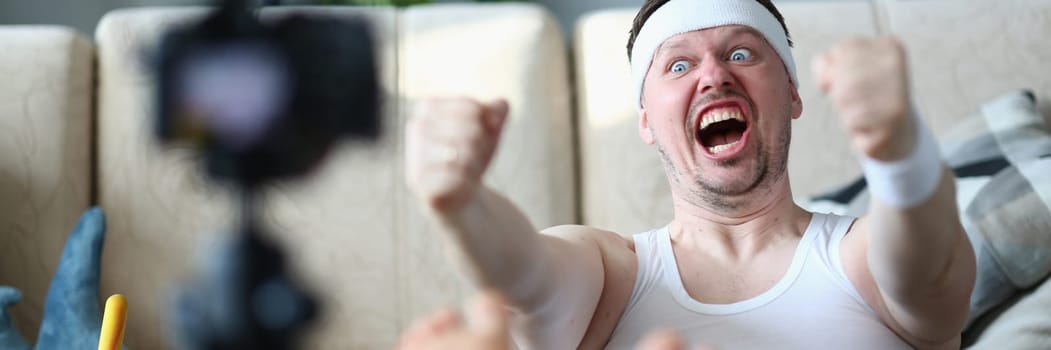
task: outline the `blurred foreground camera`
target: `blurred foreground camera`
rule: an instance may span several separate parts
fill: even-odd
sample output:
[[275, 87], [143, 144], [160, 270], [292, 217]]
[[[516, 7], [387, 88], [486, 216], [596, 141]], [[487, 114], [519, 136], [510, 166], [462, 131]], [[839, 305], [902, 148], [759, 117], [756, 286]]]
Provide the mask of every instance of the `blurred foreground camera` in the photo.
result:
[[373, 42], [365, 22], [316, 17], [291, 16], [267, 25], [259, 21], [245, 0], [226, 0], [200, 22], [166, 33], [154, 58], [157, 103], [156, 134], [163, 143], [189, 145], [203, 155], [206, 171], [212, 178], [233, 186], [241, 196], [240, 225], [233, 240], [221, 246], [200, 277], [177, 292], [171, 318], [177, 345], [189, 349], [293, 349], [303, 328], [316, 318], [320, 309], [315, 300], [288, 275], [280, 247], [269, 241], [258, 219], [261, 187], [270, 182], [302, 176], [316, 168], [339, 140], [349, 138], [372, 140], [379, 136], [379, 98]]
[[365, 22], [317, 17], [291, 16], [268, 26], [260, 23], [241, 0], [228, 0], [214, 13], [195, 26], [169, 33], [161, 43], [157, 72], [159, 77], [157, 134], [162, 141], [191, 144], [205, 153], [209, 175], [251, 187], [267, 181], [303, 175], [318, 164], [336, 140], [345, 137], [374, 139], [379, 133], [377, 72], [372, 40]]

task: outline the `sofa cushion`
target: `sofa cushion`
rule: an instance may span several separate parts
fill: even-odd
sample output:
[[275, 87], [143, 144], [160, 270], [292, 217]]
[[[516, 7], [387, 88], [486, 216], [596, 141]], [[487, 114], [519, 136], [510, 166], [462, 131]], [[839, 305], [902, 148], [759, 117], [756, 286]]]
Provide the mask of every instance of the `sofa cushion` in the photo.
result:
[[1051, 45], [1046, 44], [1046, 33], [1051, 33], [1051, 1], [1014, 0], [962, 2], [947, 0], [923, 1], [897, 0], [879, 0], [878, 4], [882, 12], [884, 32], [900, 38], [908, 50], [908, 60], [914, 97], [921, 114], [928, 117], [933, 130], [937, 134], [952, 127], [958, 118], [970, 114], [979, 102], [987, 101], [1009, 90], [1025, 86], [1033, 91], [1047, 120], [1051, 123], [1051, 81], [1046, 73], [1046, 66], [1051, 53]]
[[1048, 317], [1048, 310], [1051, 310], [1051, 284], [1046, 282], [1036, 286], [990, 315], [987, 320], [981, 320], [973, 326], [981, 327], [982, 331], [971, 338], [965, 335], [964, 344], [971, 344], [965, 349], [974, 350], [1029, 349], [1051, 349], [1051, 322]]
[[[501, 136], [501, 140], [485, 178], [488, 185], [505, 195], [519, 207], [537, 229], [578, 222], [572, 114], [567, 51], [560, 28], [552, 15], [537, 4], [506, 3], [489, 5], [469, 4], [442, 4], [408, 7], [402, 14], [399, 41], [399, 90], [403, 103], [399, 112], [406, 116], [415, 99], [425, 97], [466, 96], [481, 100], [506, 98], [510, 106], [510, 113]], [[445, 241], [419, 212], [415, 202], [409, 202], [405, 218], [406, 234], [398, 238], [404, 243], [401, 266], [406, 277], [401, 285], [404, 322], [462, 298], [467, 290], [457, 266], [450, 264], [450, 255], [443, 247]]]
[[94, 52], [90, 42], [71, 28], [48, 26], [2, 26], [0, 31], [0, 74], [4, 79], [0, 94], [0, 282], [21, 289], [24, 300], [11, 310], [16, 325], [25, 339], [33, 339], [38, 331], [49, 281], [56, 268], [65, 238], [81, 211], [89, 206], [91, 187], [91, 117]]

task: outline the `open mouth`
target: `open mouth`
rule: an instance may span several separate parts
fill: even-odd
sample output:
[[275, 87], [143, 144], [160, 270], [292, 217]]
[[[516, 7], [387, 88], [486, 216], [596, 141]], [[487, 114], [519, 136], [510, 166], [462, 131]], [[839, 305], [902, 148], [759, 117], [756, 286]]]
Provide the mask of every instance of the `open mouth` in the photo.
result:
[[719, 108], [708, 111], [703, 116], [696, 135], [701, 144], [712, 154], [718, 154], [731, 148], [737, 144], [747, 130], [748, 125], [740, 109], [736, 107], [729, 108]]

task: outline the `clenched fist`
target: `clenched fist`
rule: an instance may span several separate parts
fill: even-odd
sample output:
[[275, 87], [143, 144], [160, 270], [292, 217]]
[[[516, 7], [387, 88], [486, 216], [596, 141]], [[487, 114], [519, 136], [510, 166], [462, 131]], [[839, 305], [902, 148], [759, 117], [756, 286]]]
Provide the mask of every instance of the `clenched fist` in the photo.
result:
[[415, 104], [406, 127], [406, 175], [409, 188], [424, 205], [441, 213], [453, 213], [463, 208], [473, 197], [482, 184], [482, 178], [495, 153], [508, 112], [508, 104], [502, 100], [484, 104], [469, 98], [425, 99]]
[[815, 57], [813, 66], [819, 89], [828, 96], [838, 112], [855, 148], [867, 157], [882, 161], [893, 161], [907, 156], [914, 147], [916, 126], [912, 114], [908, 83], [906, 59], [904, 49], [898, 40], [891, 38], [874, 39], [855, 39], [844, 42]]

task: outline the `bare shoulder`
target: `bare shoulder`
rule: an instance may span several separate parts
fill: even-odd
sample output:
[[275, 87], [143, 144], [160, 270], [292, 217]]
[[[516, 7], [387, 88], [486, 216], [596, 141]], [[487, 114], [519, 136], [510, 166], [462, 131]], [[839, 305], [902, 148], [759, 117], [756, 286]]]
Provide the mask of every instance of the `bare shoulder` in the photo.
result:
[[629, 237], [608, 231], [586, 226], [574, 225], [564, 225], [545, 229], [542, 233], [563, 238], [567, 240], [592, 243], [598, 247], [602, 260], [604, 274], [603, 287], [600, 299], [587, 331], [578, 349], [599, 349], [604, 348], [617, 325], [632, 293], [636, 277], [638, 266], [633, 240]]
[[615, 254], [617, 251], [626, 250], [621, 253], [634, 253], [633, 241], [629, 238], [613, 232], [583, 225], [559, 225], [542, 230], [541, 233], [546, 235], [558, 237], [570, 241], [580, 241], [591, 242], [598, 245], [602, 249]]

